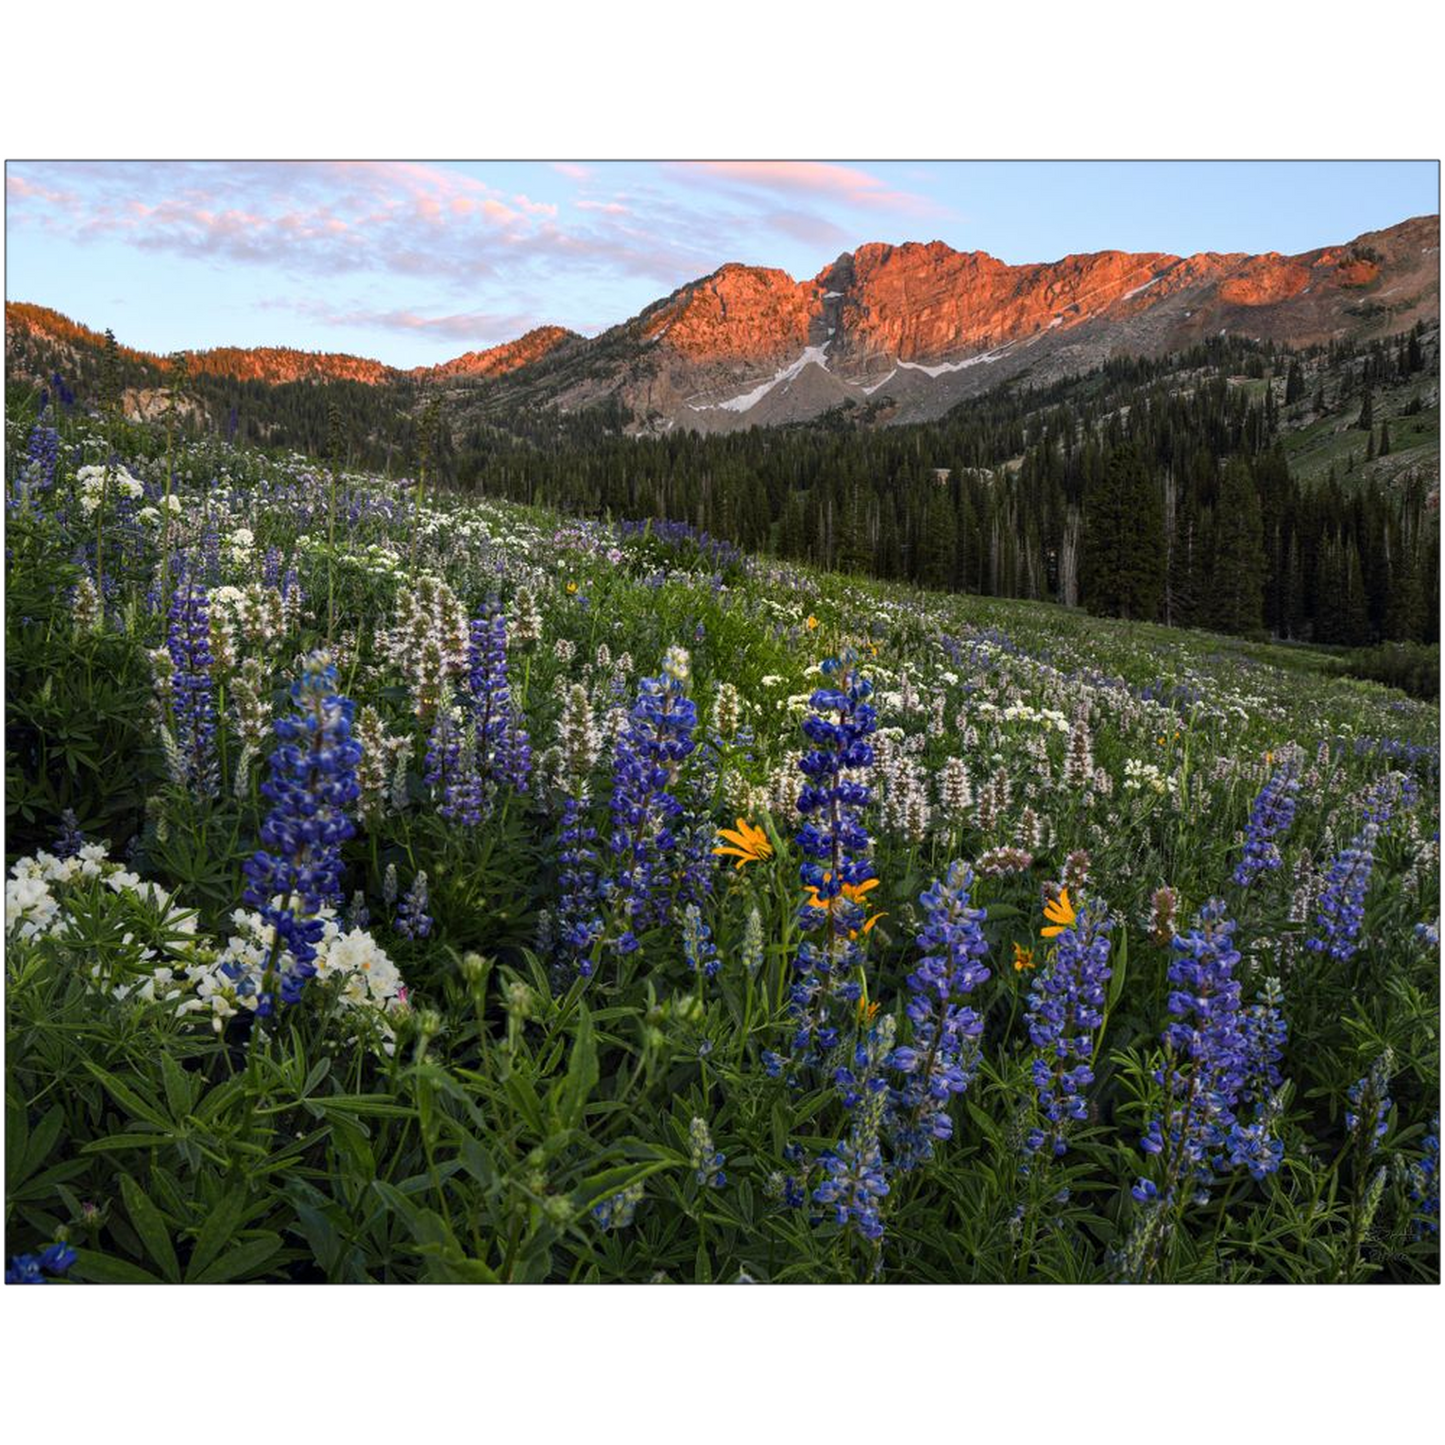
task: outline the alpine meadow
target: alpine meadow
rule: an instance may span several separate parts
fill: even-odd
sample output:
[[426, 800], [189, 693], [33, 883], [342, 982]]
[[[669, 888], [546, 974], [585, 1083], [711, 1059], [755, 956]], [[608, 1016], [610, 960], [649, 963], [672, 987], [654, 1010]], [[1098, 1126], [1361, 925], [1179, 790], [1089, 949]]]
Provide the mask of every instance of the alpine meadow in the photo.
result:
[[[552, 322], [412, 324], [379, 297], [396, 335], [444, 345], [471, 327], [484, 348], [402, 367], [347, 353], [210, 340], [178, 350], [96, 329], [59, 288], [6, 303], [6, 1281], [37, 1283], [1439, 1283], [1439, 216], [1404, 217], [1293, 253], [1114, 251], [1010, 262], [943, 243], [857, 241], [810, 277], [732, 261], [599, 328], [557, 290]], [[108, 183], [56, 166], [22, 171], [18, 207]], [[160, 164], [115, 183], [161, 207], [183, 205]], [[307, 172], [305, 185], [390, 185], [383, 172]], [[288, 313], [255, 305], [248, 316], [283, 334]], [[473, 195], [445, 171], [437, 195]]]

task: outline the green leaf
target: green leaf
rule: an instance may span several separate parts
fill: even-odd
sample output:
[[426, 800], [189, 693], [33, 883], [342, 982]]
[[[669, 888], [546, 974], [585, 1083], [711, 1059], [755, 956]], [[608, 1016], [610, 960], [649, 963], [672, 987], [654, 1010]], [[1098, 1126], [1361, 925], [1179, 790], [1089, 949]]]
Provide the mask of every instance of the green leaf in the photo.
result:
[[178, 1262], [164, 1218], [136, 1181], [130, 1175], [122, 1175], [120, 1181], [127, 1212], [151, 1259], [160, 1269], [163, 1277], [170, 1282], [180, 1282], [181, 1274]]
[[73, 1277], [95, 1283], [138, 1284], [158, 1284], [163, 1282], [154, 1275], [129, 1261], [87, 1250], [77, 1250], [71, 1273]]
[[1108, 1007], [1111, 1011], [1122, 994], [1127, 971], [1128, 947], [1128, 935], [1127, 928], [1121, 927], [1112, 965], [1113, 971], [1108, 990]]
[[559, 1115], [565, 1128], [575, 1128], [580, 1124], [589, 1098], [598, 1081], [599, 1069], [594, 1032], [591, 1017], [585, 1005], [579, 1001], [579, 1021], [561, 1097]]
[[282, 1241], [279, 1235], [267, 1232], [245, 1242], [218, 1259], [199, 1275], [194, 1282], [206, 1284], [222, 1283], [257, 1273], [281, 1250]]
[[169, 1131], [172, 1123], [153, 1105], [143, 1100], [130, 1086], [123, 1084], [117, 1079], [88, 1060], [83, 1060], [84, 1065], [89, 1072], [100, 1081], [118, 1105], [132, 1117], [142, 1119], [159, 1129]]
[[198, 1235], [187, 1270], [187, 1281], [194, 1281], [216, 1257], [237, 1231], [244, 1208], [244, 1194], [238, 1190], [233, 1190], [209, 1213]]
[[663, 1159], [649, 1163], [623, 1165], [602, 1171], [582, 1181], [571, 1193], [570, 1201], [578, 1212], [589, 1210], [596, 1204], [658, 1172], [671, 1166], [672, 1161]]

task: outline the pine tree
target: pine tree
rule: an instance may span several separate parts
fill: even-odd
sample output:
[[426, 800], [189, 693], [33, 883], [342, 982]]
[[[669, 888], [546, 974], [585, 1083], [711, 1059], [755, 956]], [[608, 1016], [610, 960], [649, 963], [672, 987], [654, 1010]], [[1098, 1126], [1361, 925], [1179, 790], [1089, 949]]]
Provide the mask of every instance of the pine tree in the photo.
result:
[[1243, 635], [1261, 629], [1263, 624], [1263, 594], [1266, 569], [1260, 501], [1248, 464], [1236, 458], [1224, 470], [1214, 521], [1209, 612], [1209, 623], [1219, 630]]
[[1382, 419], [1380, 426], [1380, 441], [1377, 456], [1384, 457], [1390, 455], [1391, 447], [1387, 421]]
[[1137, 444], [1130, 444], [1110, 456], [1102, 480], [1085, 500], [1082, 578], [1085, 605], [1093, 612], [1120, 616], [1132, 620], [1153, 620], [1158, 614], [1164, 590], [1165, 535], [1161, 492]]
[[1285, 405], [1291, 405], [1298, 401], [1304, 394], [1304, 382], [1303, 373], [1298, 357], [1292, 359], [1287, 375], [1285, 390]]
[[1373, 394], [1371, 388], [1366, 388], [1361, 411], [1356, 423], [1357, 429], [1369, 432], [1373, 430]]

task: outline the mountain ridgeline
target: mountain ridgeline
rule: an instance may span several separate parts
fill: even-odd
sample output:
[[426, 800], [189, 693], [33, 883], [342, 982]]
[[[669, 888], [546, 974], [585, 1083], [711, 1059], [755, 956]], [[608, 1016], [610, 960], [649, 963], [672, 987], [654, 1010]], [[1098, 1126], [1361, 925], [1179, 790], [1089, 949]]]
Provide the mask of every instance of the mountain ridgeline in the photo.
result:
[[189, 353], [183, 363], [126, 349], [44, 308], [7, 305], [7, 375], [38, 398], [56, 374], [84, 400], [97, 397], [105, 370], [138, 420], [170, 414], [185, 428], [407, 474], [424, 452], [437, 482], [584, 514], [676, 520], [753, 550], [940, 588], [1049, 600], [1133, 619], [1361, 648], [1388, 641], [1437, 643], [1439, 551], [1438, 217], [1427, 217], [1299, 257], [1098, 255], [1021, 268], [940, 246], [862, 247], [805, 284], [759, 268], [725, 267], [595, 338], [543, 327], [514, 342], [409, 373], [354, 357], [269, 349]]

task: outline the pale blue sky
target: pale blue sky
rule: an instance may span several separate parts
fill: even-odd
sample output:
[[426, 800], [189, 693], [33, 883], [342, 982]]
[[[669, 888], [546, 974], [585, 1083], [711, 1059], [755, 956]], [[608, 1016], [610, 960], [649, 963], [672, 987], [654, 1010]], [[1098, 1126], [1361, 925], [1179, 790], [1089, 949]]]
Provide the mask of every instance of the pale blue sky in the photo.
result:
[[1018, 264], [1095, 250], [1301, 252], [1438, 210], [1438, 165], [1428, 162], [927, 162], [416, 162], [12, 162], [7, 165], [7, 299], [39, 302], [147, 350], [269, 344], [354, 352], [404, 366], [436, 362], [551, 322], [593, 334], [729, 260], [774, 266], [806, 278], [860, 243], [939, 240]]

